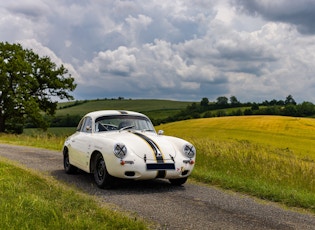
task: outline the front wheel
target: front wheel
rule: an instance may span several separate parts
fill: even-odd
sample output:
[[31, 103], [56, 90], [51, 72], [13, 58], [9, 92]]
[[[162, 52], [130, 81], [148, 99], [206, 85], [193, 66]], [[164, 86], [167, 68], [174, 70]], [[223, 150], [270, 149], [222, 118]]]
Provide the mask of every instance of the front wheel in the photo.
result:
[[94, 163], [95, 168], [94, 169], [94, 178], [95, 182], [99, 188], [107, 188], [107, 189], [112, 187], [114, 182], [114, 178], [109, 174], [106, 168], [105, 162], [103, 157], [101, 153], [97, 153]]
[[169, 180], [172, 185], [179, 186], [183, 184], [187, 181], [188, 177], [184, 177], [184, 178], [173, 179], [169, 179]]

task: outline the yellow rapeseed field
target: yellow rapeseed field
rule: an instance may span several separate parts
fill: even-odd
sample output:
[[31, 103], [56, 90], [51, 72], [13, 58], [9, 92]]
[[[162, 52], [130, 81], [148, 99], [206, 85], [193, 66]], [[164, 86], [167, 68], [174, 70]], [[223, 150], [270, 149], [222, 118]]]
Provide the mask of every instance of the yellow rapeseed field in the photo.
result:
[[231, 117], [209, 118], [189, 120], [165, 124], [156, 127], [156, 129], [160, 129], [164, 130], [166, 135], [173, 135], [185, 138], [208, 138], [212, 140], [247, 140], [254, 143], [285, 149], [292, 151], [298, 156], [311, 158], [315, 161], [315, 119], [277, 116], [239, 116], [237, 117]]

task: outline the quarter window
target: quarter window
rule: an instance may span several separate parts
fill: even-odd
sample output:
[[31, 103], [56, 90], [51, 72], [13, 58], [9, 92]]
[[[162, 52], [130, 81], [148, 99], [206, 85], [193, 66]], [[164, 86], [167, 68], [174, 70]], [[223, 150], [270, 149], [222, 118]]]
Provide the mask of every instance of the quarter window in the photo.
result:
[[82, 128], [84, 121], [84, 119], [81, 119], [77, 127], [76, 131], [80, 132]]
[[86, 117], [84, 120], [84, 122], [82, 128], [81, 127], [81, 132], [85, 132], [90, 133], [92, 132], [92, 121], [91, 117]]

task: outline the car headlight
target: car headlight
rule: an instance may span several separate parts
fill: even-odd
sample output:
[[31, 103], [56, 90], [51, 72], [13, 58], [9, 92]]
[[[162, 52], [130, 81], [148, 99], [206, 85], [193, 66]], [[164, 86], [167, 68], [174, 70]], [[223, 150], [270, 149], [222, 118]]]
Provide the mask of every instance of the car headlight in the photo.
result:
[[127, 153], [127, 149], [125, 145], [123, 144], [119, 143], [114, 146], [114, 150], [113, 151], [116, 157], [121, 159], [125, 157]]
[[192, 145], [187, 145], [189, 144], [185, 145], [183, 149], [186, 156], [190, 158], [193, 158], [195, 156], [196, 152], [196, 150], [194, 146]]

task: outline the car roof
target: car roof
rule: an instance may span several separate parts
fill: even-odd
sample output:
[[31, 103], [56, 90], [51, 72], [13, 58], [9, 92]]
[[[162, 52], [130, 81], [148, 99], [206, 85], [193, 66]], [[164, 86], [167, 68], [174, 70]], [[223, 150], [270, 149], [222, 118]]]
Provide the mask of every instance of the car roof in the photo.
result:
[[135, 115], [144, 117], [149, 118], [145, 115], [137, 112], [132, 111], [122, 110], [101, 110], [99, 111], [94, 111], [87, 114], [84, 117], [88, 116], [92, 118], [93, 119], [95, 119], [102, 116], [119, 115]]

